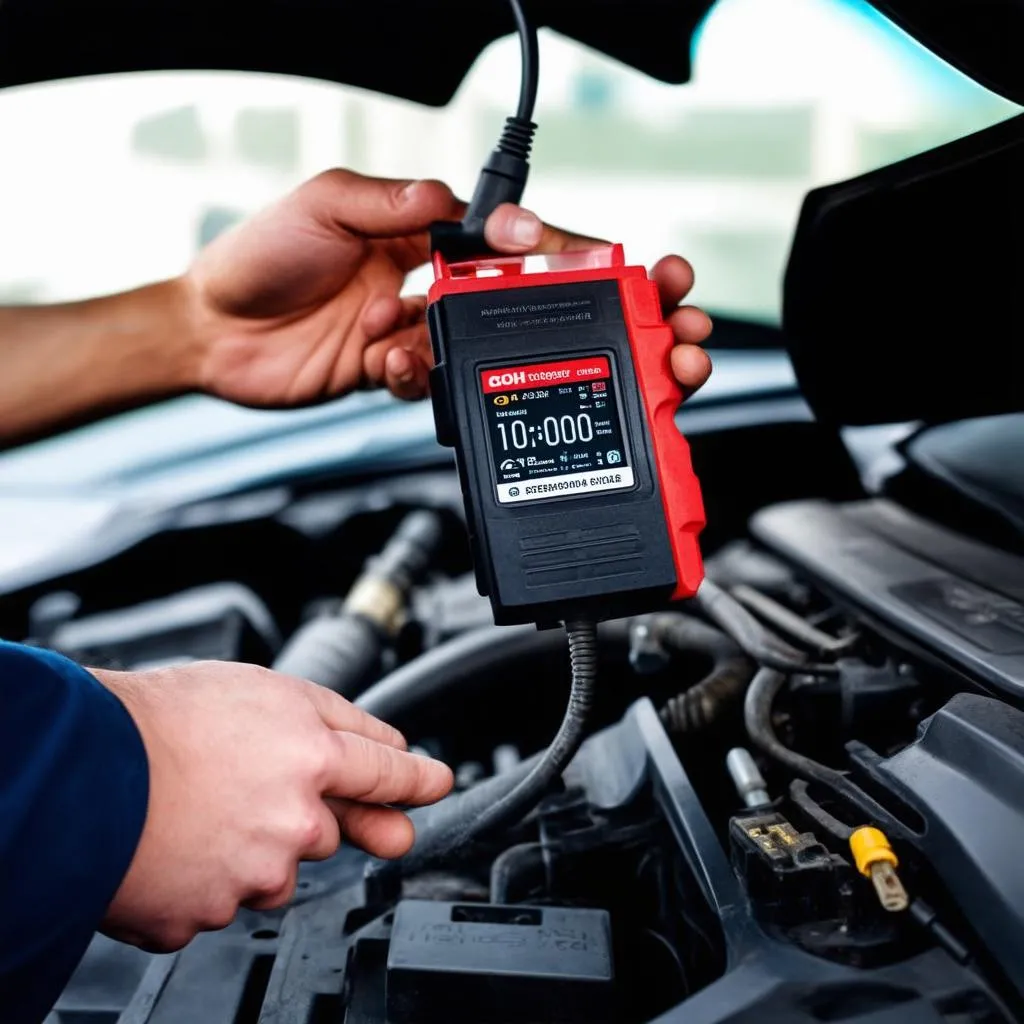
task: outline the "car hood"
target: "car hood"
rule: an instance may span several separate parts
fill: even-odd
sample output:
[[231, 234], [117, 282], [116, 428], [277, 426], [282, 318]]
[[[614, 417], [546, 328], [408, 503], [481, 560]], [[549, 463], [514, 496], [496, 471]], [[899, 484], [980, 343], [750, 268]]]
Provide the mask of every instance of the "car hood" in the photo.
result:
[[[433, 105], [448, 103], [482, 49], [514, 27], [506, 4], [497, 0], [377, 0], [373, 4], [315, 0], [252, 0], [242, 8], [223, 0], [113, 0], [98, 5], [65, 0], [5, 0], [0, 5], [0, 86], [114, 72], [183, 69], [247, 70], [295, 75], [345, 83]], [[532, 5], [532, 15], [542, 24], [666, 82], [681, 83], [690, 79], [691, 39], [714, 2], [708, 0], [546, 0]], [[1024, 103], [1024, 63], [1018, 58], [1024, 42], [1024, 0], [870, 0], [880, 10], [926, 46], [971, 77], [1014, 102]]]

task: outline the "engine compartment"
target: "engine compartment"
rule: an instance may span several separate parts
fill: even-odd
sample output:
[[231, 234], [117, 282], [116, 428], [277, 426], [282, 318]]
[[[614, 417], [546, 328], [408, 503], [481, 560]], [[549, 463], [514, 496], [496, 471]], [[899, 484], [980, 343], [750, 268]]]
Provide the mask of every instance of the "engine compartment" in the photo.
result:
[[[709, 555], [706, 591], [683, 607], [599, 627], [599, 678], [590, 736], [556, 788], [524, 819], [490, 838], [421, 856], [448, 817], [502, 792], [533, 763], [559, 725], [570, 677], [565, 637], [555, 630], [494, 626], [473, 581], [455, 475], [446, 468], [290, 492], [242, 495], [184, 510], [178, 524], [101, 565], [27, 590], [5, 606], [8, 630], [96, 667], [146, 668], [181, 660], [219, 658], [302, 667], [405, 731], [410, 743], [453, 764], [457, 791], [439, 806], [415, 812], [418, 846], [404, 861], [381, 865], [346, 847], [328, 863], [304, 865], [295, 900], [285, 912], [242, 912], [227, 930], [202, 935], [179, 954], [151, 955], [97, 937], [54, 1012], [52, 1024], [152, 1024], [185, 1020], [369, 1024], [747, 1020], [983, 1022], [1018, 1019], [1024, 999], [1024, 894], [1015, 859], [1024, 831], [1024, 716], [1014, 707], [1012, 651], [1003, 651], [1002, 681], [979, 673], [969, 645], [942, 643], [942, 617], [924, 616], [911, 629], [877, 597], [894, 557], [813, 537], [803, 504], [779, 505], [754, 519], [755, 540], [734, 537]], [[849, 837], [866, 824], [880, 829], [893, 848], [907, 909], [889, 910], [855, 862]], [[850, 565], [830, 570], [832, 556], [872, 567], [877, 579], [864, 591]], [[851, 514], [854, 507], [820, 502], [820, 515]], [[205, 559], [182, 554], [201, 535]], [[320, 639], [303, 653], [301, 637]]]

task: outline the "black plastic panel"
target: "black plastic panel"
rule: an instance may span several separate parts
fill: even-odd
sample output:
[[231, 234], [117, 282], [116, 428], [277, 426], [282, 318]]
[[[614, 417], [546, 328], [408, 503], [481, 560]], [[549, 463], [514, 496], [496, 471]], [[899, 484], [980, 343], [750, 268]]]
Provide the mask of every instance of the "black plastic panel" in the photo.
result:
[[1024, 873], [1021, 869], [1021, 851], [1024, 847], [1024, 714], [993, 698], [966, 693], [957, 695], [923, 724], [918, 741], [874, 767], [872, 774], [892, 788], [920, 814], [926, 826], [913, 842], [946, 884], [961, 911], [1018, 991], [1024, 991]]
[[[1009, 1020], [998, 1001], [974, 973], [937, 948], [884, 967], [857, 969], [820, 959], [762, 931], [722, 845], [649, 700], [635, 704], [620, 724], [592, 737], [570, 767], [566, 783], [584, 788], [593, 806], [613, 812], [652, 792], [703, 898], [719, 919], [728, 957], [722, 977], [657, 1018], [658, 1024], [718, 1024], [771, 1021], [805, 1024], [839, 1020], [855, 1024], [995, 1024]], [[276, 915], [246, 914], [226, 932], [205, 935], [177, 955], [153, 958], [119, 1024], [160, 1024], [193, 1020], [211, 1024], [237, 1024], [242, 1021], [264, 1024], [386, 1024], [385, 983], [392, 925], [389, 916], [366, 915], [361, 878], [362, 860], [348, 849], [332, 861], [304, 867], [298, 901], [281, 923]], [[72, 986], [61, 1002], [67, 1008], [83, 1006], [81, 992]], [[77, 980], [97, 982], [88, 958]], [[928, 746], [928, 756], [940, 756], [934, 743]], [[138, 978], [139, 964], [133, 958], [129, 966]], [[974, 773], [978, 786], [986, 782], [983, 773]], [[350, 979], [357, 974], [361, 980], [353, 989]], [[109, 943], [98, 948], [109, 955]]]
[[835, 595], [855, 605], [985, 685], [1018, 700], [1024, 698], [1024, 560], [958, 536], [882, 500], [837, 505], [814, 501], [793, 502], [765, 509], [752, 519], [751, 528], [756, 537]]

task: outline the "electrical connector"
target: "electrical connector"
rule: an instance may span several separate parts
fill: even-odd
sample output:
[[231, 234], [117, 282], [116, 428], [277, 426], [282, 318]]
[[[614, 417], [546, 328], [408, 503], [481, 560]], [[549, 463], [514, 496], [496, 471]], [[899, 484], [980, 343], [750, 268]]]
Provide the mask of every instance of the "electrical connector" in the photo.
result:
[[472, 197], [462, 222], [436, 221], [430, 228], [431, 252], [439, 252], [449, 264], [477, 258], [492, 253], [484, 237], [485, 221], [497, 207], [505, 203], [519, 204], [525, 187], [529, 171], [529, 158], [536, 126], [532, 119], [538, 87], [539, 65], [539, 49], [536, 29], [527, 19], [521, 0], [509, 0], [521, 44], [522, 60], [522, 76], [519, 103], [516, 114], [507, 118], [499, 141], [482, 168]]
[[857, 828], [850, 836], [849, 845], [858, 871], [871, 880], [883, 909], [892, 912], [905, 911], [909, 905], [909, 897], [896, 872], [899, 862], [885, 834], [878, 829], [870, 826]]

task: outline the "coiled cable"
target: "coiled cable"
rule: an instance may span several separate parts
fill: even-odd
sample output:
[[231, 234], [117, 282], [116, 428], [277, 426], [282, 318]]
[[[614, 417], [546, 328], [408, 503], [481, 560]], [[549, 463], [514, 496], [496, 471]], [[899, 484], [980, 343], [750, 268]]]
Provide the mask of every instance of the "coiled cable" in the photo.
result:
[[468, 824], [457, 845], [486, 835], [520, 819], [535, 806], [561, 775], [582, 745], [592, 706], [598, 663], [597, 631], [594, 622], [577, 621], [565, 624], [569, 646], [572, 682], [569, 699], [563, 720], [556, 736], [535, 768], [512, 789], [497, 800], [474, 821]]

